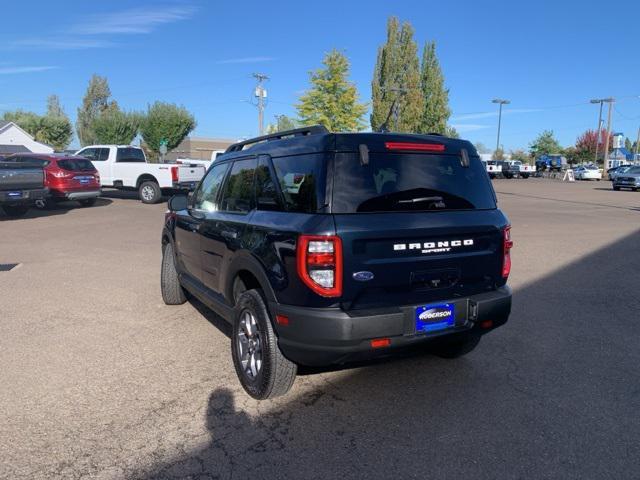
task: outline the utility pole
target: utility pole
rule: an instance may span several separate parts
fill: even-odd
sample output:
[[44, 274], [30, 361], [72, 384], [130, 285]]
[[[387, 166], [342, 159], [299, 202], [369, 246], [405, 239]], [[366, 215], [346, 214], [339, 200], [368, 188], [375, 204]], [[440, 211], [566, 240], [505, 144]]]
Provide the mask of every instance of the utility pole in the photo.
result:
[[267, 97], [267, 90], [263, 87], [262, 83], [270, 78], [267, 75], [259, 73], [254, 73], [253, 76], [257, 80], [258, 84], [255, 88], [254, 95], [257, 99], [258, 116], [259, 134], [260, 136], [264, 135], [264, 110], [266, 105], [265, 100]]
[[598, 156], [599, 144], [601, 136], [602, 115], [603, 105], [606, 99], [592, 99], [590, 102], [593, 104], [600, 104], [599, 111], [598, 122], [596, 131], [597, 133], [596, 141], [595, 156], [594, 161], [596, 166], [598, 162]]
[[608, 160], [608, 153], [611, 131], [612, 111], [612, 107], [615, 100], [614, 98], [608, 98], [603, 100], [608, 103], [608, 116], [606, 136], [605, 143], [604, 151], [603, 168], [603, 178], [606, 178], [609, 163]]
[[638, 129], [637, 139], [635, 144], [633, 161], [635, 162], [637, 159], [639, 151], [640, 143], [640, 126]]
[[497, 136], [496, 149], [494, 155], [496, 155], [499, 148], [500, 143], [501, 123], [501, 117], [503, 105], [510, 104], [510, 100], [500, 99], [494, 99], [493, 98], [492, 103], [499, 104], [499, 120], [498, 125]]

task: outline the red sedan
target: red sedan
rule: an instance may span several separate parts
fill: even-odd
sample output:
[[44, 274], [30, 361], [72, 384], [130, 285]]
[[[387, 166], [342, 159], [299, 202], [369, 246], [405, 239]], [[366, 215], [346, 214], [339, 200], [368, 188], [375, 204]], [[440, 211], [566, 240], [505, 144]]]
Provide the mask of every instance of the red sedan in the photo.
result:
[[83, 206], [90, 206], [94, 205], [101, 192], [100, 185], [100, 177], [92, 162], [82, 157], [54, 154], [44, 154], [23, 153], [10, 156], [4, 161], [15, 162], [24, 162], [40, 164], [45, 172], [45, 186], [49, 188], [50, 196], [47, 203], [53, 204], [59, 201], [70, 200], [78, 201]]

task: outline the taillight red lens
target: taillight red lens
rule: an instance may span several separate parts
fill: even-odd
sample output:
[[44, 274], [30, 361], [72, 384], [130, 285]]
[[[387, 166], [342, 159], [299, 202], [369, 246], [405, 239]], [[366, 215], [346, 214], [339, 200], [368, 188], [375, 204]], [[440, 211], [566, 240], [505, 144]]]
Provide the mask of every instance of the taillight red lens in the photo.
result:
[[326, 236], [302, 235], [298, 238], [297, 253], [297, 272], [303, 283], [316, 293], [325, 297], [338, 297], [342, 295], [343, 269], [342, 246], [341, 239], [337, 236]]
[[510, 251], [513, 246], [513, 242], [511, 239], [511, 226], [506, 226], [503, 231], [503, 259], [502, 276], [506, 279], [510, 275], [511, 267], [511, 260]]
[[441, 152], [445, 151], [445, 144], [427, 143], [420, 143], [398, 142], [385, 142], [385, 148], [389, 150], [412, 151], [422, 151], [437, 152]]
[[174, 182], [178, 182], [179, 178], [179, 167], [175, 166], [174, 166], [172, 167], [171, 168], [171, 173], [172, 181]]

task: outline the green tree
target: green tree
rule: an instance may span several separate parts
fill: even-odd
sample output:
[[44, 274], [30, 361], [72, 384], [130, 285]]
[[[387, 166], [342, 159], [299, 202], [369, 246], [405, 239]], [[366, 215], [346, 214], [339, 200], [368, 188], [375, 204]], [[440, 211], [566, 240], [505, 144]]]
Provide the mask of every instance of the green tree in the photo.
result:
[[291, 118], [286, 115], [276, 115], [276, 123], [270, 124], [267, 127], [267, 133], [271, 134], [283, 131], [290, 130], [297, 128], [297, 124], [296, 120]]
[[15, 124], [35, 138], [37, 135], [41, 127], [41, 117], [40, 116], [32, 112], [25, 111], [18, 109], [19, 110], [6, 112], [3, 115], [3, 120], [15, 123]]
[[630, 152], [634, 151], [633, 150], [633, 145], [632, 141], [628, 138], [625, 138], [625, 148]]
[[557, 154], [561, 152], [562, 148], [551, 130], [545, 130], [530, 144], [529, 149], [531, 156], [536, 157], [548, 154]]
[[149, 106], [146, 114], [142, 119], [140, 123], [140, 133], [147, 147], [155, 154], [159, 154], [161, 142], [165, 140], [169, 151], [176, 148], [196, 126], [196, 121], [192, 114], [182, 106], [158, 101]]
[[486, 145], [481, 142], [476, 142], [474, 145], [478, 153], [481, 154], [491, 153], [491, 151]]
[[419, 132], [424, 133], [436, 133], [445, 134], [447, 131], [447, 123], [451, 113], [448, 103], [449, 90], [444, 87], [444, 77], [437, 58], [435, 42], [426, 42], [423, 50], [421, 72], [421, 86], [424, 103], [424, 108], [420, 125]]
[[93, 122], [92, 127], [96, 142], [102, 144], [106, 144], [127, 145], [131, 143], [138, 133], [142, 117], [139, 113], [126, 113], [114, 108], [103, 111]]
[[67, 117], [60, 103], [60, 99], [59, 99], [58, 95], [52, 94], [47, 97], [47, 115], [55, 117]]
[[525, 163], [529, 162], [530, 158], [529, 154], [525, 151], [521, 149], [515, 149], [517, 150], [512, 150], [510, 151], [510, 155], [512, 160], [518, 160]]
[[82, 105], [78, 110], [77, 115], [76, 129], [80, 143], [83, 146], [96, 143], [97, 139], [93, 130], [93, 123], [105, 110], [118, 108], [115, 101], [110, 100], [111, 94], [107, 79], [95, 74], [91, 78], [84, 97]]
[[395, 17], [390, 17], [387, 24], [387, 39], [385, 44], [379, 47], [372, 83], [372, 112], [370, 117], [371, 127], [374, 131], [388, 130], [392, 129], [401, 132], [420, 132], [424, 109], [424, 100], [422, 91], [417, 46], [413, 38], [414, 31], [411, 25], [406, 21], [400, 28], [399, 20]]
[[6, 112], [3, 116], [3, 120], [13, 122], [32, 136], [37, 141], [48, 144], [57, 150], [65, 150], [71, 141], [73, 134], [73, 129], [70, 121], [65, 115], [59, 116], [49, 115], [41, 116], [32, 112], [19, 110], [12, 112]]
[[444, 135], [451, 138], [460, 138], [459, 132], [452, 126], [451, 125], [447, 125], [444, 130], [443, 135]]
[[323, 62], [324, 67], [310, 73], [311, 87], [301, 96], [300, 101], [296, 106], [301, 124], [306, 125], [322, 124], [330, 131], [356, 131], [364, 129], [364, 123], [362, 119], [367, 109], [366, 104], [360, 103], [356, 87], [348, 78], [350, 65], [345, 55], [335, 49], [325, 55]]
[[73, 136], [73, 128], [69, 119], [65, 116], [60, 116], [46, 115], [41, 118], [41, 126], [39, 132], [35, 135], [36, 140], [48, 144], [58, 151], [65, 150], [68, 146]]
[[494, 151], [492, 155], [492, 159], [497, 161], [501, 161], [505, 159], [504, 152], [505, 151], [501, 148], [498, 148], [498, 149]]

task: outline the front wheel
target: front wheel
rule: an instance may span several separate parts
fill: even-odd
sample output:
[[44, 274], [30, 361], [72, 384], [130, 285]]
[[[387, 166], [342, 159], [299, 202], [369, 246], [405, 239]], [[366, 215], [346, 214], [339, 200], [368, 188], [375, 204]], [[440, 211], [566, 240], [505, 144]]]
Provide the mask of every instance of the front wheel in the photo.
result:
[[474, 350], [480, 342], [481, 336], [479, 335], [472, 335], [457, 340], [446, 342], [434, 348], [433, 353], [442, 358], [451, 359], [458, 358], [467, 354]]
[[159, 186], [156, 182], [152, 181], [143, 181], [139, 187], [139, 197], [142, 202], [148, 204], [153, 204], [157, 203], [161, 200], [162, 194], [161, 190]]
[[285, 394], [292, 388], [297, 372], [297, 365], [285, 358], [279, 349], [276, 337], [267, 308], [258, 290], [253, 289], [244, 292], [239, 296], [234, 313], [232, 340], [232, 351], [233, 361], [237, 375], [244, 390], [252, 397], [259, 400], [274, 398]]
[[22, 205], [3, 205], [2, 208], [7, 216], [14, 218], [22, 216], [26, 214], [29, 208], [28, 206]]

